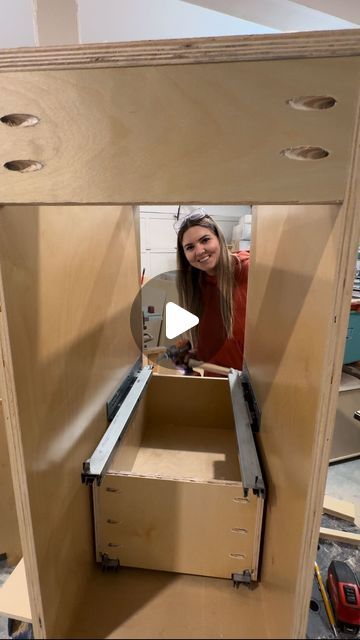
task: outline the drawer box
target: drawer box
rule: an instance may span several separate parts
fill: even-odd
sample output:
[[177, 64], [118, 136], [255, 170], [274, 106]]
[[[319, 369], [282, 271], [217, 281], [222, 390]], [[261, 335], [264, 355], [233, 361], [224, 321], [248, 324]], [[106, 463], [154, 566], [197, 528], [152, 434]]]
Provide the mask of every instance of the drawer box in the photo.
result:
[[[230, 374], [229, 379], [169, 376], [161, 376], [142, 370], [143, 381], [133, 385], [127, 398], [129, 407], [122, 405], [113, 422], [121, 432], [110, 452], [111, 434], [107, 433], [87, 464], [88, 478], [95, 479], [96, 471], [91, 474], [91, 465], [107, 448], [109, 456], [102, 471], [92, 483], [94, 523], [97, 561], [108, 564], [243, 580], [257, 580], [264, 501], [264, 488], [238, 371]], [[245, 461], [247, 480], [245, 484], [240, 465], [242, 457]], [[239, 439], [244, 450], [239, 456]]]

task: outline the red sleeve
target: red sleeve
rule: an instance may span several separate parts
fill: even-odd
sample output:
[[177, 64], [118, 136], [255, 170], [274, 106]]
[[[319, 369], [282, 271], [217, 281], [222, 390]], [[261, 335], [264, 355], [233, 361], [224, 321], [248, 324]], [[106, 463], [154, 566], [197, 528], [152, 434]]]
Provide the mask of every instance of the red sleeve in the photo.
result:
[[234, 254], [238, 261], [235, 267], [235, 284], [233, 301], [234, 305], [234, 314], [233, 335], [231, 339], [226, 338], [222, 321], [218, 296], [218, 291], [216, 285], [208, 279], [203, 292], [203, 299], [204, 307], [199, 327], [199, 340], [197, 354], [199, 359], [207, 362], [211, 362], [223, 366], [241, 370], [243, 365], [243, 359], [247, 294], [249, 263], [250, 256], [248, 251], [239, 251]]

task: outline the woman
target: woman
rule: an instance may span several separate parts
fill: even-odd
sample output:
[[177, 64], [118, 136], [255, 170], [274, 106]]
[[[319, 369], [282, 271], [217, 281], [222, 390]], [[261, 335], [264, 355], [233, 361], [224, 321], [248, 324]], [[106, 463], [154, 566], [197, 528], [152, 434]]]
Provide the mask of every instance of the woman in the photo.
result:
[[244, 338], [249, 260], [249, 251], [241, 251], [232, 254], [228, 249], [223, 233], [217, 224], [203, 209], [199, 209], [183, 219], [177, 236], [177, 284], [180, 305], [199, 317], [199, 323], [192, 332], [193, 341], [195, 348], [195, 357], [199, 360], [241, 370], [243, 365]]

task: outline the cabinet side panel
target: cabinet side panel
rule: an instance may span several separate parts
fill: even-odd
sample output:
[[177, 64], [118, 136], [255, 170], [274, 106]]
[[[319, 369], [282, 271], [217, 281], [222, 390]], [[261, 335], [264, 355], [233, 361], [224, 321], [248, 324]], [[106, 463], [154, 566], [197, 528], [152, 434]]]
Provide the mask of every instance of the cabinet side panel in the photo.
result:
[[[9, 351], [14, 372], [13, 393], [17, 400], [17, 417], [5, 406], [5, 411], [12, 423], [13, 438], [20, 440], [25, 459], [23, 473], [26, 485], [13, 482], [25, 509], [19, 522], [21, 536], [32, 548], [33, 552], [24, 557], [28, 575], [39, 575], [38, 591], [41, 597], [47, 637], [63, 637], [64, 628], [86, 583], [94, 558], [89, 490], [81, 484], [81, 463], [90, 456], [106, 428], [106, 402], [126, 375], [139, 355], [129, 324], [130, 308], [139, 288], [138, 220], [131, 207], [111, 207], [6, 207], [0, 210], [0, 248], [4, 295], [8, 326]], [[36, 634], [38, 620], [33, 611]]]
[[[342, 228], [342, 212], [339, 205], [324, 206], [282, 206], [258, 206], [254, 213], [254, 235], [252, 240], [251, 265], [247, 317], [246, 360], [262, 414], [259, 440], [268, 488], [268, 494], [262, 570], [262, 583], [266, 592], [266, 605], [271, 613], [272, 637], [293, 637], [293, 627], [298, 605], [298, 584], [303, 570], [309, 587], [312, 577], [311, 552], [315, 557], [316, 547], [304, 549], [304, 540], [309, 531], [308, 511], [310, 498], [314, 500], [314, 492], [319, 491], [319, 510], [324, 480], [324, 473], [316, 488], [313, 483], [314, 463], [317, 448], [321, 447], [324, 456], [328, 459], [329, 449], [320, 419], [324, 384], [330, 385], [330, 372], [327, 359], [331, 332], [335, 319], [334, 315], [338, 265]], [[301, 624], [306, 632], [306, 611]], [[311, 526], [315, 532], [316, 525], [313, 519]]]

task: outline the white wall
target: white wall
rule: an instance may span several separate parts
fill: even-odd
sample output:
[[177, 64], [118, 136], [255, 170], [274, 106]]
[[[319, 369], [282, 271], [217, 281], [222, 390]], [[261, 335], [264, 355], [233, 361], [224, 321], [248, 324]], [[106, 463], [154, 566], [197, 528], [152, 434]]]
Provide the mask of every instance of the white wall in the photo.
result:
[[1, 12], [0, 27], [0, 48], [9, 48], [27, 46], [36, 46], [36, 30], [34, 25], [33, 4], [32, 0], [1, 0], [0, 5]]
[[105, 0], [78, 0], [78, 17], [81, 43], [100, 42], [125, 41], [148, 39], [159, 39], [263, 33], [270, 33], [278, 30], [250, 22], [237, 17], [227, 15], [201, 7], [195, 6], [178, 0]]
[[[145, 269], [145, 277], [150, 278], [176, 269], [176, 248], [177, 236], [175, 226], [178, 206], [145, 205], [140, 207], [140, 229], [141, 251], [141, 270]], [[233, 229], [238, 224], [240, 219], [251, 213], [251, 207], [244, 205], [231, 206], [227, 205], [195, 205], [201, 206], [214, 218], [221, 228], [228, 244], [231, 244]], [[180, 210], [180, 218], [190, 212], [193, 207], [182, 206]]]

